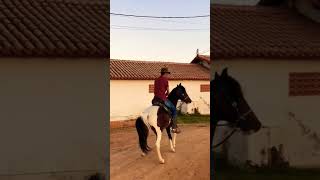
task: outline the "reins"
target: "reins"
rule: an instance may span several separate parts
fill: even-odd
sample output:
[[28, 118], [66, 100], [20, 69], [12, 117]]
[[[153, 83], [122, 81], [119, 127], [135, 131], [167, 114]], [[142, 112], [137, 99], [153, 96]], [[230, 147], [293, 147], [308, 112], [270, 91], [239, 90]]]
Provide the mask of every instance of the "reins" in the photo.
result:
[[[246, 120], [246, 116], [247, 116], [254, 111], [250, 110], [252, 109], [249, 110], [245, 113], [241, 115], [240, 114], [238, 110], [237, 111], [239, 115], [239, 117], [236, 121], [235, 123], [230, 123], [224, 124], [218, 125], [220, 124], [216, 124], [216, 127], [221, 127], [226, 126], [231, 127], [235, 126], [242, 120]], [[238, 132], [238, 128], [236, 127], [234, 127], [231, 133], [223, 140], [217, 144], [213, 145], [213, 148], [217, 148], [218, 147], [228, 140], [237, 130]]]
[[233, 129], [231, 133], [223, 140], [217, 144], [212, 147], [215, 148], [216, 148], [223, 144], [237, 131], [239, 130], [235, 128], [236, 129]]
[[[237, 123], [239, 123], [241, 119], [244, 120], [246, 119], [244, 118], [252, 112], [252, 110], [249, 110], [249, 111], [238, 117], [240, 118], [234, 123], [232, 123], [233, 124], [235, 125], [230, 125], [231, 123], [223, 124], [217, 124], [216, 127], [219, 127], [228, 126], [228, 127], [237, 125]], [[223, 144], [230, 138], [231, 138], [234, 133], [238, 131], [238, 128], [235, 127], [227, 137], [220, 142], [214, 145], [213, 148], [216, 148]]]

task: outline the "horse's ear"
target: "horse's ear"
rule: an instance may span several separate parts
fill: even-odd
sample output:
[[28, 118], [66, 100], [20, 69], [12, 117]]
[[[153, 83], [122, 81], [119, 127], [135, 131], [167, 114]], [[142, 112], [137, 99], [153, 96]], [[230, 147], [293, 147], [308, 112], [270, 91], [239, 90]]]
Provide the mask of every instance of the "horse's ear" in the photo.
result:
[[220, 77], [218, 73], [216, 71], [215, 73], [215, 78], [213, 79], [217, 79], [216, 80]]
[[181, 83], [178, 85], [181, 86]]
[[224, 68], [221, 74], [222, 77], [228, 76], [228, 68]]

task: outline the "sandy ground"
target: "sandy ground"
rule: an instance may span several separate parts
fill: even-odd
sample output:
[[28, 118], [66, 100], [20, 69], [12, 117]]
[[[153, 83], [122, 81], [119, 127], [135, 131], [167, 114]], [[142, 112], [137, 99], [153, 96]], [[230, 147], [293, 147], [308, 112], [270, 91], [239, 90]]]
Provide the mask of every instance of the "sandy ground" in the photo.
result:
[[177, 179], [182, 180], [194, 179], [201, 180], [206, 180], [210, 179], [210, 172], [209, 129], [209, 125], [197, 125], [195, 124], [191, 125], [180, 125], [182, 133], [177, 135], [176, 146], [176, 153], [171, 152], [168, 138], [166, 133], [163, 133], [161, 144], [161, 151], [162, 155], [165, 160], [165, 164], [160, 164], [156, 155], [155, 142], [155, 134], [151, 131], [149, 135], [149, 139], [148, 143], [152, 150], [147, 156], [144, 157], [140, 156], [141, 152], [139, 148], [137, 134], [135, 128], [130, 128], [122, 130], [111, 130], [110, 145], [110, 178], [113, 180], [173, 180]]

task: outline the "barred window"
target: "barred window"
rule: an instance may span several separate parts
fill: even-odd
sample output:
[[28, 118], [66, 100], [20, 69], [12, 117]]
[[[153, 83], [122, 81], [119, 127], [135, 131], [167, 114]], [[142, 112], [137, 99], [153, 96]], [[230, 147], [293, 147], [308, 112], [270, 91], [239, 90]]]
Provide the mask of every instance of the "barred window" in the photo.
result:
[[154, 85], [153, 84], [149, 84], [149, 93], [154, 93]]
[[294, 72], [289, 74], [289, 96], [316, 96], [320, 95], [320, 72], [307, 72], [303, 73], [299, 72]]
[[200, 87], [200, 92], [210, 92], [210, 84], [201, 84]]

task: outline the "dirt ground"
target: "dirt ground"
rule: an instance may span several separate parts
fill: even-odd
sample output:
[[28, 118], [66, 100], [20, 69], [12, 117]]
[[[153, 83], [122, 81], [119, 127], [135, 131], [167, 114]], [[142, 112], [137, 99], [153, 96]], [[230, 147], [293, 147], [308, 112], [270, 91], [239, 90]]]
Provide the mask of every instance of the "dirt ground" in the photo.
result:
[[147, 156], [143, 157], [141, 156], [141, 152], [138, 145], [138, 136], [134, 127], [122, 130], [111, 130], [110, 145], [110, 178], [114, 180], [176, 180], [174, 179], [183, 180], [194, 179], [201, 180], [208, 180], [210, 177], [210, 162], [209, 139], [209, 125], [191, 124], [189, 125], [180, 125], [181, 131], [183, 132], [177, 135], [176, 146], [176, 153], [171, 152], [168, 138], [166, 133], [163, 133], [161, 144], [161, 151], [162, 155], [165, 160], [165, 164], [160, 164], [156, 155], [155, 142], [155, 136], [152, 130], [149, 134], [148, 144], [153, 149]]

